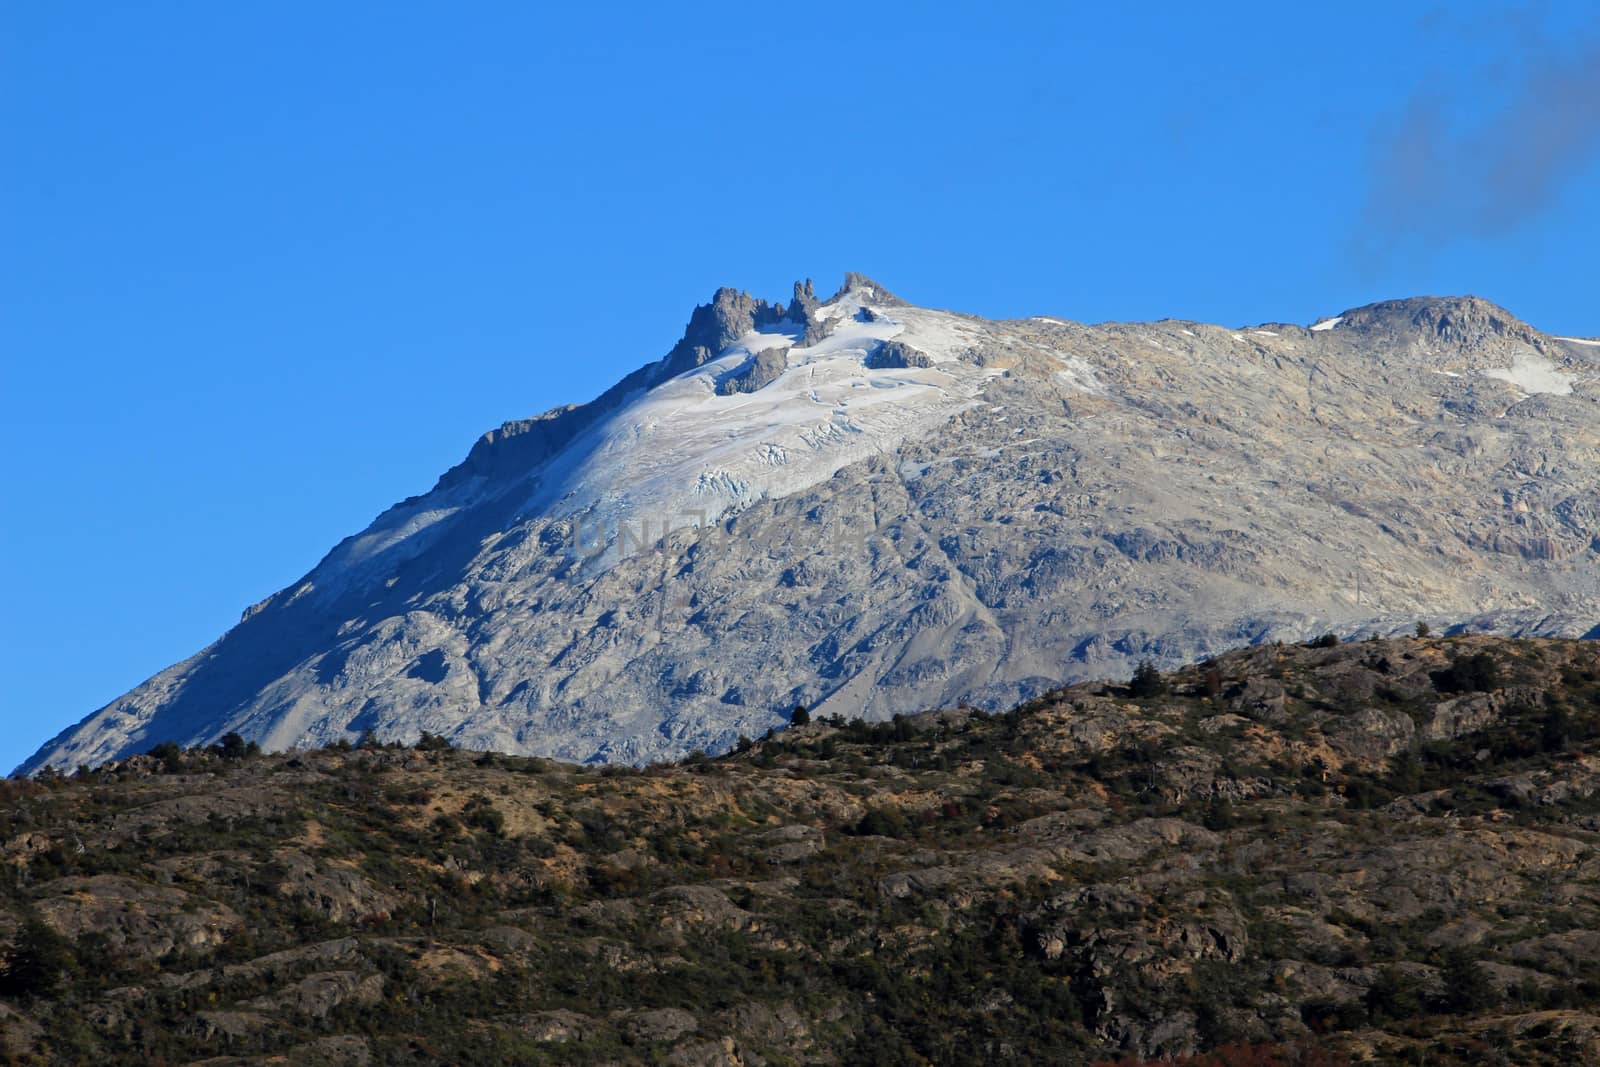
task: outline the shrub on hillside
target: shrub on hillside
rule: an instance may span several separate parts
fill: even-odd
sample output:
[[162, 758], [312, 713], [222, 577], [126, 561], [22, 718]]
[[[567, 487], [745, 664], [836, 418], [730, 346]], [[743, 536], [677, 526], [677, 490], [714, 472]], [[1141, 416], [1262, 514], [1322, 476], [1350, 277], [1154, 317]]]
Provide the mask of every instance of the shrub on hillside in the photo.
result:
[[504, 831], [505, 817], [485, 795], [474, 794], [463, 808], [461, 818], [465, 826], [485, 831], [495, 836], [500, 836]]
[[163, 773], [177, 773], [183, 770], [184, 751], [176, 742], [168, 740], [158, 744], [148, 751], [147, 755], [161, 761]]
[[212, 746], [212, 751], [223, 760], [238, 761], [260, 754], [260, 746], [255, 742], [246, 742], [241, 735], [236, 732], [230, 732], [222, 737], [216, 745]]
[[11, 946], [0, 960], [0, 996], [21, 999], [47, 997], [58, 991], [75, 967], [75, 958], [67, 941], [39, 917], [30, 915], [21, 925]]
[[1453, 1014], [1473, 1014], [1494, 1006], [1499, 1002], [1498, 991], [1493, 981], [1481, 965], [1464, 950], [1456, 949], [1446, 952], [1440, 971], [1443, 993], [1441, 1007]]
[[1380, 970], [1365, 996], [1365, 1006], [1373, 1019], [1377, 1021], [1410, 1019], [1420, 1014], [1422, 1009], [1422, 994], [1418, 982], [1398, 967], [1391, 965]]
[[434, 734], [424, 730], [413, 747], [419, 751], [450, 751], [453, 747], [450, 741], [441, 735]]
[[895, 808], [871, 808], [854, 826], [850, 832], [860, 836], [902, 837], [910, 831], [909, 823], [902, 812]]
[[1454, 661], [1448, 668], [1433, 672], [1430, 676], [1437, 691], [1441, 693], [1459, 693], [1490, 692], [1500, 686], [1499, 668], [1493, 657], [1480, 651], [1472, 656]]
[[1137, 698], [1158, 696], [1167, 692], [1167, 685], [1160, 672], [1149, 659], [1140, 661], [1129, 683], [1130, 694]]

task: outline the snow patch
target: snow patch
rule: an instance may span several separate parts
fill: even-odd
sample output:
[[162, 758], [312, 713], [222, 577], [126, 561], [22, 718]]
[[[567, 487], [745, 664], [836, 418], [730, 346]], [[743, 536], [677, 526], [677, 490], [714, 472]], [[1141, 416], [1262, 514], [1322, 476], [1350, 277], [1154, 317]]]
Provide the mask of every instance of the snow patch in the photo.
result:
[[1566, 342], [1586, 346], [1600, 347], [1600, 339], [1581, 338], [1573, 337], [1558, 337], [1555, 339]]
[[[900, 305], [874, 306], [874, 293], [851, 291], [821, 310], [832, 332], [808, 347], [798, 326], [787, 321], [750, 332], [705, 363], [640, 392], [598, 418], [556, 453], [517, 477], [469, 480], [393, 507], [361, 533], [337, 546], [311, 575], [317, 594], [335, 593], [392, 572], [397, 562], [417, 557], [453, 528], [459, 515], [503, 494], [511, 495], [507, 529], [538, 519], [577, 521], [590, 566], [603, 569], [667, 531], [705, 524], [761, 501], [803, 492], [847, 466], [933, 432], [957, 413], [981, 404], [984, 387], [1008, 372], [973, 357], [996, 345], [1020, 342], [991, 324], [956, 314]], [[789, 348], [783, 373], [755, 392], [720, 395], [716, 383], [755, 354], [780, 345]], [[1054, 360], [1061, 385], [1093, 395], [1106, 392], [1090, 362], [1024, 341]], [[929, 367], [870, 369], [865, 359], [880, 343], [895, 338], [929, 356]]]
[[1537, 354], [1525, 353], [1515, 357], [1512, 368], [1486, 370], [1482, 372], [1484, 376], [1510, 383], [1528, 394], [1570, 395], [1573, 390], [1574, 377], [1559, 370], [1552, 362]]
[[1321, 332], [1331, 330], [1338, 326], [1343, 320], [1343, 316], [1338, 316], [1322, 320], [1312, 325], [1309, 329], [1314, 332]]
[[[591, 426], [543, 467], [537, 486], [519, 511], [524, 516], [582, 516], [586, 527], [598, 523], [609, 530], [687, 526], [706, 522], [759, 501], [804, 491], [848, 465], [922, 435], [977, 402], [986, 381], [1003, 371], [976, 367], [960, 358], [990, 337], [982, 325], [953, 314], [909, 307], [872, 307], [869, 294], [855, 290], [829, 307], [833, 331], [811, 347], [790, 347], [787, 371], [756, 392], [721, 396], [714, 391], [716, 379], [762, 348], [797, 340], [791, 335], [769, 331], [747, 335], [708, 363], [661, 384]], [[864, 359], [878, 344], [893, 337], [929, 355], [933, 367], [868, 369]], [[871, 307], [870, 322], [856, 313]]]
[[1056, 374], [1057, 379], [1077, 390], [1095, 395], [1104, 396], [1107, 391], [1105, 387], [1099, 380], [1092, 366], [1079, 357], [1067, 357], [1056, 354], [1056, 359], [1065, 365]]

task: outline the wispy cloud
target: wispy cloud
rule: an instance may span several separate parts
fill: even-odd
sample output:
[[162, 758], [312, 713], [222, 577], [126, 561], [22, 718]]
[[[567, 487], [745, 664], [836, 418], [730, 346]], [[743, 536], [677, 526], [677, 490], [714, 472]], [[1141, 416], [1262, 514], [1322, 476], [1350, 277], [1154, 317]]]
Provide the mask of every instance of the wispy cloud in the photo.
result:
[[1558, 47], [1523, 25], [1519, 34], [1498, 26], [1512, 38], [1524, 61], [1515, 68], [1484, 72], [1478, 86], [1491, 79], [1501, 82], [1490, 109], [1483, 111], [1483, 93], [1429, 88], [1418, 93], [1397, 115], [1389, 116], [1374, 133], [1369, 164], [1369, 186], [1358, 251], [1368, 257], [1414, 242], [1436, 248], [1458, 237], [1496, 238], [1515, 230], [1551, 208], [1600, 151], [1600, 38]]

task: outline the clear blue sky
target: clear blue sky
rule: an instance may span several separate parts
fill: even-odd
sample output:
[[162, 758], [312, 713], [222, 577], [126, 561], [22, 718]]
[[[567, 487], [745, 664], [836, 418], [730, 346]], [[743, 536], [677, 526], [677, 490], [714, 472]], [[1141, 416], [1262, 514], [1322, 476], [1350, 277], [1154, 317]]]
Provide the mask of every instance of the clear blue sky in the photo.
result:
[[1600, 334], [1597, 34], [1585, 5], [1306, 5], [988, 5], [712, 5], [9, 3], [0, 15], [0, 431], [6, 466], [0, 630], [0, 768], [12, 767], [49, 735], [219, 635], [247, 605], [295, 579], [392, 501], [426, 489], [486, 428], [592, 395], [673, 344], [691, 307], [724, 283], [780, 299], [799, 275], [831, 291], [847, 268], [865, 272], [917, 302], [996, 316], [1051, 314], [1086, 320], [1186, 317], [1232, 324], [1309, 320], [1375, 299], [1423, 293], [1480, 293], [1553, 332]]

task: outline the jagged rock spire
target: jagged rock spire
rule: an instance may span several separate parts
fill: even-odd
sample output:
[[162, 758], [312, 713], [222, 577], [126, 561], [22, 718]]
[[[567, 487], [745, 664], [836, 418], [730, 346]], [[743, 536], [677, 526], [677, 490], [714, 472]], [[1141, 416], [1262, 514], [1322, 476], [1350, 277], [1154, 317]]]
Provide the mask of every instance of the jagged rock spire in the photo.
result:
[[704, 364], [752, 329], [786, 320], [802, 329], [801, 346], [814, 344], [826, 336], [826, 323], [816, 314], [820, 308], [851, 294], [870, 293], [874, 304], [897, 305], [905, 303], [884, 287], [862, 274], [847, 271], [842, 287], [827, 302], [818, 299], [812, 278], [794, 282], [792, 300], [787, 306], [752, 297], [748, 292], [726, 287], [718, 289], [709, 303], [697, 306], [692, 313], [684, 335], [663, 360], [661, 376], [667, 378]]
[[869, 294], [873, 303], [881, 305], [901, 305], [905, 303], [888, 289], [867, 276], [854, 272], [847, 272], [842, 286], [829, 302], [835, 301], [852, 294]]
[[812, 280], [807, 278], [803, 281], [795, 281], [793, 288], [793, 298], [789, 310], [789, 317], [794, 321], [800, 322], [821, 304], [816, 296]]
[[709, 304], [697, 306], [692, 313], [684, 335], [664, 359], [663, 377], [670, 377], [705, 363], [759, 325], [770, 325], [783, 317], [783, 307], [751, 296], [748, 292], [725, 287], [717, 290]]

